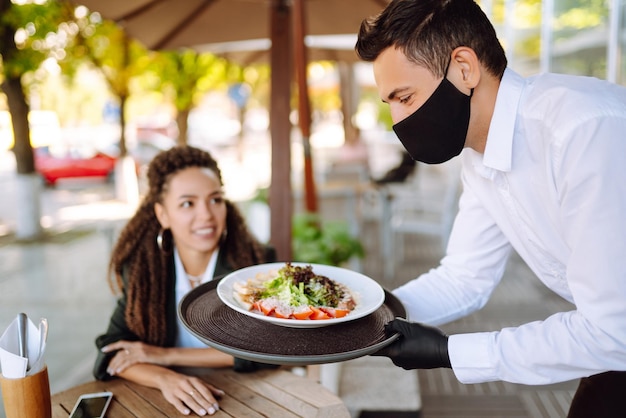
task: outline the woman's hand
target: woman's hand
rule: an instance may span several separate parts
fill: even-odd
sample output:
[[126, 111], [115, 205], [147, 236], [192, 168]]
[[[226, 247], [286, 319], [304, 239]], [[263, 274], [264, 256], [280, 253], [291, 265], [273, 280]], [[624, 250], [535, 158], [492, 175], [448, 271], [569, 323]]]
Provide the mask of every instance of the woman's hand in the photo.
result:
[[208, 415], [212, 415], [219, 410], [219, 405], [216, 399], [224, 395], [223, 391], [206, 382], [199, 378], [182, 374], [167, 369], [158, 379], [158, 386], [166, 400], [170, 403], [180, 412], [185, 415], [189, 415], [192, 411], [201, 416]]
[[166, 366], [165, 358], [166, 348], [164, 348], [139, 342], [133, 342], [121, 340], [103, 347], [101, 351], [105, 353], [113, 352], [117, 351], [109, 363], [107, 371], [112, 376], [122, 372], [132, 365], [140, 363], [148, 363]]

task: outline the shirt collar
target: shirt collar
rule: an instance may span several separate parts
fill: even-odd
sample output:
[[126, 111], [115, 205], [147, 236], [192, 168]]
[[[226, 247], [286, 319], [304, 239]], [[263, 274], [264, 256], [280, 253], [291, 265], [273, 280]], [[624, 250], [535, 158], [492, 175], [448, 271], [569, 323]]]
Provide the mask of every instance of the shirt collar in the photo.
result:
[[512, 166], [512, 159], [513, 139], [518, 106], [524, 85], [524, 79], [518, 74], [507, 68], [504, 73], [498, 91], [483, 158], [483, 165], [500, 171], [510, 171]]
[[[176, 277], [177, 288], [185, 293], [191, 289], [191, 284], [190, 284], [180, 258], [180, 256], [175, 246], [174, 249], [174, 254]], [[203, 280], [202, 278], [201, 283], [205, 283], [213, 279], [219, 251], [219, 246], [213, 252], [206, 270], [203, 275]]]

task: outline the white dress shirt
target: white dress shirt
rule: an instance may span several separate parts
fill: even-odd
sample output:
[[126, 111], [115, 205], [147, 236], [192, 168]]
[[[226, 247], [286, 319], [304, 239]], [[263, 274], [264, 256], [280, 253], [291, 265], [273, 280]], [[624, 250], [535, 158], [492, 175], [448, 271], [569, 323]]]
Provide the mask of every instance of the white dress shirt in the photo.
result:
[[392, 292], [406, 305], [411, 320], [436, 325], [452, 321], [480, 309], [501, 280], [512, 247], [547, 287], [577, 307], [574, 311], [557, 313], [543, 320], [500, 331], [451, 335], [449, 339], [449, 355], [455, 375], [463, 384], [500, 380], [525, 384], [546, 384], [578, 378], [610, 370], [626, 370], [626, 88], [593, 78], [548, 74], [525, 79], [507, 68], [501, 81], [484, 155], [467, 148], [461, 154], [463, 190], [446, 254], [439, 266]]

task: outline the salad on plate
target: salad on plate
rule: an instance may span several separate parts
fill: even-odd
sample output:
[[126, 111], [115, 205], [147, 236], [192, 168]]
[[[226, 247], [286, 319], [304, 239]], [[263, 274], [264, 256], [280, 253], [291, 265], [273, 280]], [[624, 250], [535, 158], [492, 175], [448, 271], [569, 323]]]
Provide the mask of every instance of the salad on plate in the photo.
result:
[[316, 274], [311, 265], [299, 266], [286, 263], [281, 269], [264, 272], [260, 272], [245, 282], [233, 282], [233, 297], [241, 306], [249, 311], [271, 317], [285, 319], [310, 320], [319, 320], [345, 317], [356, 308], [357, 303], [351, 290], [344, 284], [333, 280], [325, 276]]

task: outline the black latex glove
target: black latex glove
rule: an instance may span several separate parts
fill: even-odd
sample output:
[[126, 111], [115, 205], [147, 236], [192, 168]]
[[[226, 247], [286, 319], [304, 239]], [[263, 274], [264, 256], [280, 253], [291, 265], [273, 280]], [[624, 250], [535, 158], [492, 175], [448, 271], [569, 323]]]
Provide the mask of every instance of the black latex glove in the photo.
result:
[[440, 329], [424, 325], [419, 323], [407, 321], [401, 318], [396, 318], [385, 325], [385, 331], [388, 336], [399, 333], [400, 337], [393, 343], [373, 354], [375, 356], [385, 356], [390, 358], [394, 364], [407, 370], [414, 369], [428, 369], [444, 367], [451, 368], [448, 352], [448, 336], [443, 333]]

